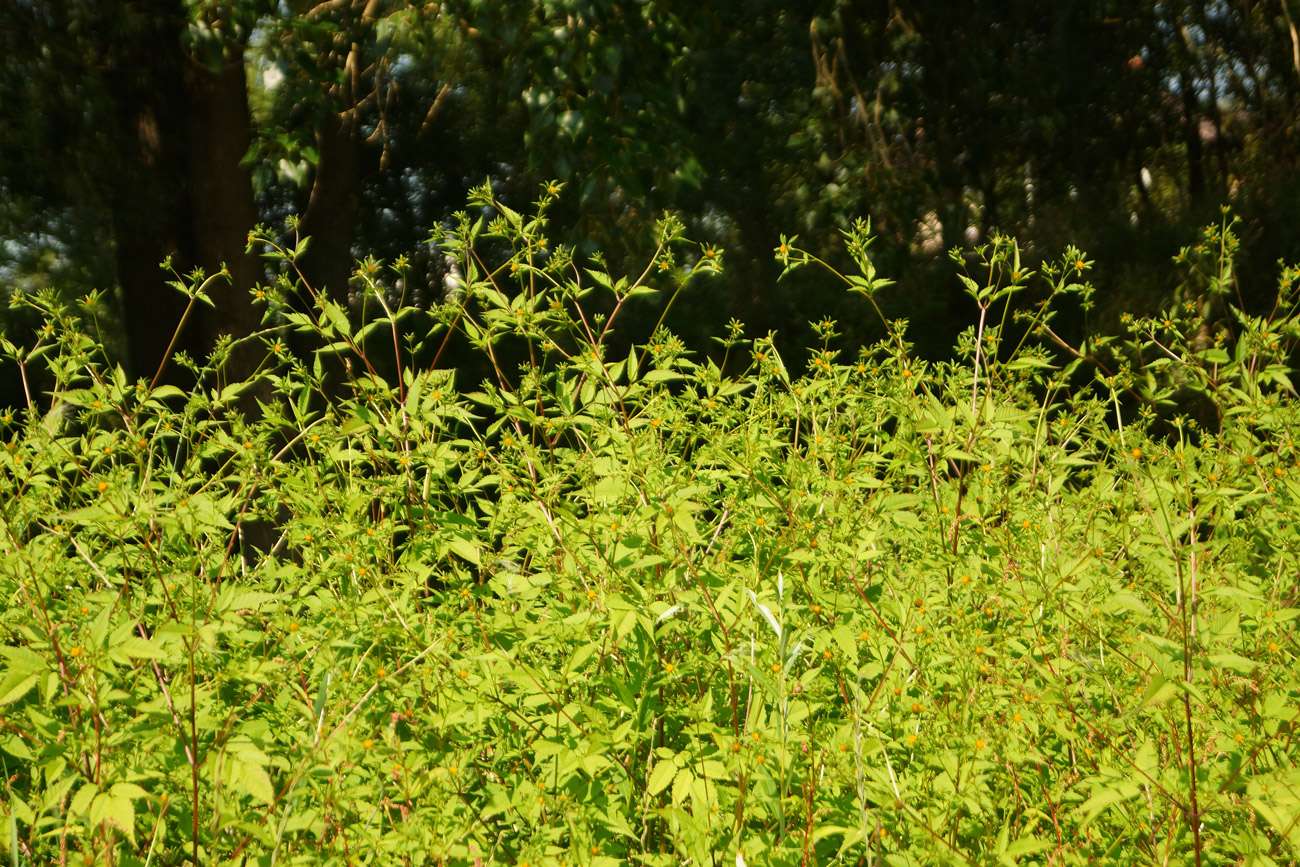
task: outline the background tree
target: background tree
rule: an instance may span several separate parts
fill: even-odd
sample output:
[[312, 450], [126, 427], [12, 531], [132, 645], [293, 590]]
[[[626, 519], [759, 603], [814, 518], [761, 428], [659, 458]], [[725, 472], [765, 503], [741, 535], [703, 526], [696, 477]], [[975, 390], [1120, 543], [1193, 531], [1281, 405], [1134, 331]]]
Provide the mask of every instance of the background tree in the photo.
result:
[[[213, 275], [225, 264], [230, 279], [212, 283], [213, 309], [200, 311], [183, 331], [181, 347], [197, 351], [222, 334], [247, 335], [258, 322], [246, 295], [261, 273], [256, 261], [243, 253], [248, 229], [257, 218], [251, 187], [241, 160], [251, 143], [242, 49], [256, 17], [209, 15], [203, 10], [189, 10], [178, 0], [151, 0], [132, 4], [52, 0], [48, 3], [5, 2], [0, 30], [6, 34], [6, 98], [22, 122], [0, 138], [4, 185], [18, 207], [61, 214], [71, 233], [87, 232], [110, 243], [130, 368], [138, 375], [153, 376], [181, 319], [188, 301], [166, 283], [175, 278], [158, 267], [165, 258], [182, 274], [198, 267]], [[90, 273], [104, 273], [97, 263]]]
[[[242, 250], [248, 228], [262, 221], [313, 239], [297, 263], [300, 290], [346, 301], [355, 256], [408, 257], [412, 266], [398, 290], [430, 307], [442, 298], [447, 262], [424, 241], [486, 176], [503, 200], [522, 206], [548, 178], [567, 182], [550, 228], [580, 253], [600, 248], [616, 265], [646, 251], [654, 212], [675, 209], [697, 237], [724, 250], [728, 268], [679, 302], [669, 323], [694, 337], [720, 333], [733, 315], [760, 332], [779, 327], [785, 352], [805, 343], [800, 324], [828, 313], [843, 320], [849, 341], [872, 338], [864, 312], [811, 275], [780, 283], [770, 252], [785, 232], [834, 262], [841, 256], [839, 230], [868, 215], [880, 238], [874, 254], [899, 285], [881, 298], [890, 314], [924, 320], [936, 352], [969, 317], [943, 251], [983, 241], [995, 228], [1019, 235], [1032, 257], [1075, 242], [1098, 258], [1102, 305], [1112, 311], [1158, 304], [1172, 289], [1168, 259], [1222, 201], [1243, 214], [1242, 292], [1271, 289], [1273, 261], [1297, 258], [1295, 133], [1300, 82], [1300, 43], [1291, 2], [970, 2], [855, 0], [717, 2], [705, 8], [599, 0], [321, 0], [147, 0], [126, 4], [101, 0], [0, 0], [0, 84], [9, 122], [0, 134], [3, 251], [0, 272], [13, 287], [55, 282], [70, 293], [114, 287], [128, 364], [136, 375], [152, 375], [185, 304], [156, 263], [168, 255], [178, 269], [229, 267], [231, 279], [212, 285], [217, 307], [186, 326], [184, 347], [201, 354], [221, 334], [248, 335], [258, 324], [246, 292], [264, 273]], [[242, 370], [259, 361], [250, 343]]]

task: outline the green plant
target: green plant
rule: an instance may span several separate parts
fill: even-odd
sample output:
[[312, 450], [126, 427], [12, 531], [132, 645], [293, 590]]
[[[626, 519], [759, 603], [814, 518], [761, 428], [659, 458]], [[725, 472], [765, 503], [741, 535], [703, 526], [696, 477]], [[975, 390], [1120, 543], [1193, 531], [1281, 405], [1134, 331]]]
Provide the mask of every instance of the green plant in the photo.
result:
[[[1184, 353], [1176, 365], [1147, 361], [1155, 322], [1135, 322], [1131, 338], [1063, 347], [1045, 302], [1015, 319], [1020, 294], [1088, 298], [1085, 257], [1073, 250], [1035, 276], [1021, 270], [1014, 241], [998, 238], [962, 267], [981, 314], [950, 363], [916, 359], [898, 321], [883, 342], [842, 360], [834, 321], [820, 321], [808, 371], [792, 374], [767, 338], [748, 339], [734, 322], [723, 351], [750, 360], [745, 372], [692, 353], [661, 326], [615, 356], [611, 339], [628, 303], [686, 289], [695, 272], [720, 267], [718, 252], [689, 245], [672, 219], [659, 224], [660, 249], [637, 279], [619, 278], [550, 244], [544, 231], [550, 184], [532, 216], [509, 210], [478, 189], [473, 205], [437, 243], [459, 260], [466, 285], [417, 332], [393, 285], [405, 264], [360, 264], [361, 315], [319, 297], [305, 313], [283, 299], [311, 289], [288, 277], [255, 293], [266, 308], [262, 381], [275, 396], [250, 420], [238, 408], [255, 383], [219, 383], [219, 358], [192, 364], [202, 385], [190, 393], [127, 380], [102, 362], [76, 313], [49, 297], [30, 299], [47, 317], [30, 350], [4, 348], [51, 371], [58, 410], [3, 418], [0, 591], [14, 602], [0, 614], [0, 746], [7, 782], [0, 836], [11, 863], [208, 864], [718, 864], [951, 864], [1136, 862], [1285, 863], [1296, 858], [1295, 680], [1296, 420], [1281, 366]], [[489, 359], [482, 384], [411, 362], [458, 331]], [[1223, 407], [1219, 428], [1161, 413], [1163, 396], [1194, 382]], [[843, 279], [870, 297], [879, 287], [863, 224], [846, 239], [861, 272]], [[300, 249], [259, 230], [253, 242], [292, 273]], [[324, 348], [301, 360], [287, 349], [290, 330], [318, 334]], [[1241, 334], [1294, 334], [1294, 316], [1284, 310]], [[791, 267], [820, 265], [788, 238], [776, 253]], [[321, 385], [334, 356], [352, 373], [341, 393]], [[249, 544], [257, 525], [275, 528], [269, 552]]]

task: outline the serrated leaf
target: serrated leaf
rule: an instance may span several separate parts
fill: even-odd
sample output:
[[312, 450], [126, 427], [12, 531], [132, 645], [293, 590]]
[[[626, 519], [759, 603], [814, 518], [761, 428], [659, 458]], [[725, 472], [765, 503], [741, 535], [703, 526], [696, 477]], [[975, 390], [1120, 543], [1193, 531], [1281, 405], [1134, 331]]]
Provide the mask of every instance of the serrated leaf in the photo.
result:
[[84, 814], [93, 800], [99, 793], [99, 789], [97, 785], [93, 783], [86, 783], [73, 797], [69, 805], [69, 816], [78, 816]]
[[1111, 601], [1116, 605], [1144, 616], [1150, 616], [1150, 611], [1141, 599], [1136, 594], [1126, 591], [1121, 591], [1116, 593], [1111, 597]]
[[275, 799], [274, 787], [268, 773], [264, 767], [241, 759], [230, 759], [236, 763], [235, 781], [236, 785], [256, 800], [266, 804], [272, 804]]
[[1156, 672], [1152, 678], [1139, 704], [1139, 709], [1160, 705], [1177, 695], [1179, 691], [1176, 683]]
[[91, 824], [98, 825], [106, 822], [115, 827], [125, 836], [131, 845], [135, 847], [135, 813], [134, 804], [131, 798], [112, 794], [107, 792], [101, 792], [92, 801], [89, 811], [89, 820]]
[[476, 566], [480, 565], [480, 557], [479, 548], [469, 538], [456, 534], [445, 537], [446, 543], [450, 551], [463, 559]]
[[115, 796], [135, 799], [148, 798], [148, 793], [142, 787], [134, 783], [126, 782], [119, 782], [110, 787], [110, 793]]
[[1281, 837], [1288, 837], [1295, 840], [1300, 831], [1300, 816], [1295, 809], [1281, 810], [1278, 805], [1259, 797], [1250, 798], [1250, 804], [1275, 830]]
[[1173, 681], [1178, 689], [1195, 699], [1204, 707], [1214, 707], [1207, 695], [1192, 683], [1181, 679]]
[[572, 672], [580, 671], [590, 657], [597, 652], [599, 648], [595, 643], [587, 642], [578, 646], [570, 660], [567, 671]]
[[92, 646], [103, 647], [109, 633], [110, 622], [112, 611], [112, 607], [104, 607], [91, 622], [88, 632], [88, 637]]
[[163, 652], [151, 640], [136, 636], [127, 636], [116, 643], [114, 649], [130, 658], [158, 659], [163, 657]]
[[177, 386], [169, 385], [161, 385], [149, 392], [149, 399], [164, 400], [175, 398], [182, 398], [186, 397], [185, 392]]
[[608, 289], [613, 290], [613, 283], [609, 275], [604, 272], [588, 268], [584, 268], [587, 274], [600, 285]]
[[26, 674], [20, 671], [10, 671], [0, 683], [0, 706], [4, 706], [15, 702], [27, 694], [38, 681], [40, 674]]
[[831, 633], [837, 647], [845, 658], [852, 659], [856, 657], [857, 639], [857, 634], [853, 633], [847, 626], [841, 625], [835, 628]]
[[1213, 667], [1231, 670], [1241, 674], [1250, 674], [1259, 666], [1257, 661], [1231, 653], [1208, 655], [1207, 660]]
[[670, 760], [663, 760], [656, 765], [647, 782], [648, 793], [653, 796], [661, 793], [671, 784], [676, 775], [677, 769], [675, 763]]
[[9, 670], [15, 672], [32, 673], [44, 671], [47, 667], [44, 657], [28, 648], [4, 646], [0, 648], [0, 654], [10, 662]]
[[218, 600], [217, 609], [221, 611], [253, 609], [257, 609], [270, 602], [278, 601], [279, 597], [275, 594], [260, 591], [244, 590], [235, 590], [232, 585], [227, 585], [230, 589], [223, 591]]
[[1015, 865], [1018, 858], [1045, 850], [1055, 845], [1052, 841], [1030, 836], [1020, 838], [1006, 846], [1005, 850], [999, 854], [999, 860], [1004, 864]]
[[672, 605], [656, 618], [655, 625], [657, 626], [665, 620], [669, 619], [682, 610], [682, 605]]
[[705, 776], [710, 779], [726, 779], [729, 775], [729, 771], [727, 767], [724, 763], [714, 760], [706, 760], [702, 762], [702, 770]]
[[672, 801], [675, 806], [680, 806], [689, 794], [691, 785], [694, 779], [694, 773], [688, 768], [683, 768], [678, 771], [673, 780]]
[[[12, 812], [11, 819], [16, 819], [21, 821], [29, 827], [35, 823], [36, 815], [30, 806], [22, 799], [13, 796], [12, 792], [10, 792], [9, 806]], [[19, 862], [16, 857], [10, 862], [16, 866]], [[13, 829], [16, 830], [16, 823]]]

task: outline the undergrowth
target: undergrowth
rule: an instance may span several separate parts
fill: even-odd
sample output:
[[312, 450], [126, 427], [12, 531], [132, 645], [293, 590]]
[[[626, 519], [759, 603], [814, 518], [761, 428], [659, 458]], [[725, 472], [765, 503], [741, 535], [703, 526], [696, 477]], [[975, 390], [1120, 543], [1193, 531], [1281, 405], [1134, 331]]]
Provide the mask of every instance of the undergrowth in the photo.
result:
[[[397, 288], [405, 263], [362, 262], [352, 311], [312, 294], [292, 266], [304, 247], [259, 230], [251, 240], [283, 274], [255, 294], [265, 309], [265, 365], [250, 383], [221, 381], [222, 354], [189, 365], [201, 384], [191, 392], [129, 379], [102, 359], [85, 312], [59, 306], [54, 293], [21, 299], [44, 313], [44, 329], [3, 343], [25, 373], [51, 376], [53, 406], [3, 416], [0, 566], [0, 743], [3, 858], [10, 864], [472, 864], [1289, 864], [1300, 849], [1300, 775], [1296, 768], [1297, 417], [1285, 362], [1296, 342], [1295, 271], [1284, 271], [1272, 312], [1247, 316], [1232, 293], [1233, 222], [1227, 217], [1179, 257], [1186, 289], [1164, 317], [1131, 321], [1128, 334], [1071, 345], [1052, 328], [1060, 300], [1090, 306], [1089, 263], [1074, 249], [1035, 275], [1022, 267], [1015, 241], [1000, 237], [958, 262], [959, 280], [980, 311], [950, 364], [916, 359], [901, 321], [878, 346], [845, 350], [824, 320], [806, 373], [789, 372], [771, 343], [732, 323], [719, 361], [692, 352], [662, 326], [616, 357], [609, 347], [622, 310], [640, 296], [676, 293], [722, 263], [719, 251], [688, 244], [670, 219], [643, 274], [622, 279], [547, 243], [549, 187], [531, 216], [510, 211], [483, 190], [438, 245], [458, 259], [465, 282], [418, 332]], [[786, 238], [775, 254], [789, 267], [823, 267], [869, 299], [879, 286], [862, 224], [845, 236], [858, 273], [840, 275]], [[411, 360], [456, 334], [476, 347], [495, 375], [480, 384]], [[324, 348], [301, 359], [288, 349], [295, 331], [317, 336]], [[200, 304], [204, 274], [177, 281]]]

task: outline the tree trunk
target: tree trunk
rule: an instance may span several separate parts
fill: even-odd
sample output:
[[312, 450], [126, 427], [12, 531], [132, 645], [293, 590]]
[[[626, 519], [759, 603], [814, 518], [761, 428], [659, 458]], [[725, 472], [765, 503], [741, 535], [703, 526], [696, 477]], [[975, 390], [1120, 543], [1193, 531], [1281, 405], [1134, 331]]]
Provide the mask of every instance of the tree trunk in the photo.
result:
[[311, 237], [307, 252], [299, 259], [298, 267], [311, 290], [346, 306], [349, 280], [354, 269], [353, 246], [356, 238], [361, 199], [360, 166], [360, 143], [354, 110], [346, 107], [341, 113], [326, 110], [316, 134], [319, 158], [308, 205], [299, 226], [299, 235]]
[[[131, 376], [153, 378], [158, 372], [185, 310], [188, 299], [166, 283], [174, 277], [158, 267], [169, 256], [176, 271], [183, 274], [193, 266], [184, 188], [184, 92], [181, 85], [180, 40], [185, 21], [178, 1], [157, 0], [136, 12], [132, 40], [119, 39], [107, 52], [110, 59], [104, 81], [113, 103], [116, 127], [110, 134], [118, 158], [104, 161], [115, 168], [103, 178], [116, 242], [116, 260]], [[201, 348], [198, 329], [188, 322], [175, 348], [197, 354]], [[166, 379], [177, 381], [174, 363]]]
[[[261, 314], [251, 305], [248, 292], [263, 275], [258, 259], [245, 254], [248, 233], [257, 220], [250, 173], [240, 164], [252, 141], [242, 45], [232, 46], [215, 70], [186, 54], [183, 38], [188, 21], [178, 0], [152, 0], [132, 13], [133, 39], [117, 41], [108, 51], [113, 63], [104, 78], [114, 103], [118, 123], [116, 171], [104, 179], [112, 214], [131, 375], [153, 379], [163, 364], [174, 334], [181, 333], [172, 353], [183, 350], [202, 362], [221, 333], [243, 338], [257, 329]], [[216, 309], [197, 304], [182, 325], [188, 299], [167, 283], [176, 277], [158, 266], [169, 256], [174, 270], [185, 277], [195, 267], [213, 276], [225, 265], [231, 278], [214, 280], [207, 289]], [[261, 347], [250, 342], [237, 349], [222, 374], [226, 380], [251, 376], [261, 356]], [[170, 360], [161, 377], [168, 382], [190, 382]]]
[[[193, 259], [210, 275], [225, 267], [231, 279], [215, 281], [209, 292], [216, 308], [205, 310], [200, 332], [205, 346], [211, 347], [222, 334], [240, 340], [260, 327], [261, 313], [252, 303], [249, 292], [264, 276], [258, 257], [246, 253], [248, 233], [258, 221], [250, 173], [241, 163], [251, 144], [252, 134], [242, 46], [237, 46], [215, 71], [193, 60], [186, 61], [184, 81], [188, 102], [187, 187], [194, 242]], [[256, 340], [239, 343], [222, 373], [226, 381], [246, 379], [255, 371], [265, 351]]]

